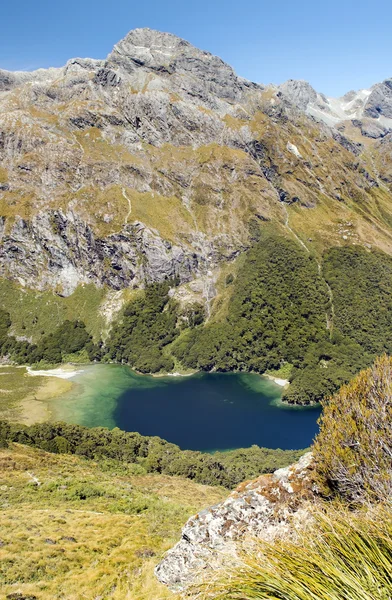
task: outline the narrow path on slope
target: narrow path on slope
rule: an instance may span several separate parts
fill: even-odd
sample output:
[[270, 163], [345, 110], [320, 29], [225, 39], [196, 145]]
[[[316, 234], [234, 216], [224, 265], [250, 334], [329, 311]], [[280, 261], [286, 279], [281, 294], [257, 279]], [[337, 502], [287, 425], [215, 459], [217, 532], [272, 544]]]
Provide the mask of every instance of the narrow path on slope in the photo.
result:
[[[335, 312], [333, 300], [333, 292], [330, 286], [326, 280], [323, 275], [322, 266], [317, 257], [318, 256], [314, 256], [318, 269], [318, 274], [323, 278], [327, 288], [327, 292], [329, 297], [331, 308], [330, 314], [326, 311], [326, 327], [330, 334], [330, 338], [332, 335], [333, 327], [333, 323], [335, 315]], [[293, 236], [298, 242], [306, 251], [310, 255], [310, 250], [306, 245], [292, 229], [289, 224], [289, 216], [287, 208], [283, 203], [283, 207], [285, 212], [285, 220], [284, 225]]]
[[127, 224], [132, 211], [132, 208], [131, 201], [127, 195], [124, 186], [122, 189], [122, 194], [124, 198], [125, 199], [127, 200], [129, 208], [129, 210], [126, 216], [125, 220], [125, 224]]

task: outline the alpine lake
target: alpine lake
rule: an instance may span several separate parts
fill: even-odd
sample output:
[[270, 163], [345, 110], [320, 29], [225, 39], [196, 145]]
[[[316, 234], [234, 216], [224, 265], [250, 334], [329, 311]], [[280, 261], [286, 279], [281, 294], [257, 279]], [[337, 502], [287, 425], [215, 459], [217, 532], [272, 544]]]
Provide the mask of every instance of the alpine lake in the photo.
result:
[[138, 432], [144, 435], [158, 436], [183, 448], [208, 452], [246, 447], [256, 444], [267, 448], [298, 449], [309, 447], [318, 429], [317, 421], [321, 410], [320, 406], [294, 407], [281, 403], [282, 388], [270, 379], [255, 374], [239, 373], [199, 373], [188, 376], [175, 376], [155, 377], [137, 374], [126, 366], [100, 364], [81, 367], [79, 372], [72, 378], [72, 389], [51, 402], [50, 410], [54, 419], [94, 427], [100, 426]]

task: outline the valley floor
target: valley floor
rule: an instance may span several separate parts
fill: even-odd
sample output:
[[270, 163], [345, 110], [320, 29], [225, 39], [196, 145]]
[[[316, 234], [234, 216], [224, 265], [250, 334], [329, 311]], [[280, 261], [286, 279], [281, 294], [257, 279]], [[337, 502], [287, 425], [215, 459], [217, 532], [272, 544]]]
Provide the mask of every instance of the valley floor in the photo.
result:
[[18, 367], [7, 365], [0, 365], [0, 419], [6, 419], [12, 422], [17, 422], [27, 424], [31, 424], [48, 420], [51, 416], [49, 401], [63, 394], [71, 389], [72, 385], [69, 379], [64, 379], [55, 377], [37, 376], [33, 377], [27, 374], [27, 367]]

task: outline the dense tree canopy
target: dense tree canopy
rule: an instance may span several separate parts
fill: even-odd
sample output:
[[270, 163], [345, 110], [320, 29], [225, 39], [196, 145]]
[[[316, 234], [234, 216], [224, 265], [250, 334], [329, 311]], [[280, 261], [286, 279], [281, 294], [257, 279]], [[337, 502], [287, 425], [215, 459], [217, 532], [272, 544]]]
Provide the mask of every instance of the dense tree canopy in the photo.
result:
[[107, 357], [118, 362], [128, 363], [141, 372], [145, 373], [172, 370], [174, 365], [173, 359], [169, 356], [165, 356], [162, 351], [165, 346], [172, 342], [179, 333], [177, 326], [177, 305], [169, 299], [168, 294], [170, 282], [159, 284], [153, 284], [147, 287], [144, 295], [130, 302], [126, 308], [120, 322], [115, 325], [106, 344]]
[[142, 436], [138, 433], [130, 433], [118, 429], [92, 428], [63, 423], [43, 423], [30, 426], [16, 425], [0, 420], [0, 447], [5, 447], [11, 441], [39, 448], [49, 452], [75, 454], [100, 461], [111, 460], [140, 464], [147, 472], [154, 472], [180, 476], [210, 485], [222, 485], [230, 489], [245, 479], [253, 478], [262, 473], [272, 472], [278, 468], [289, 465], [300, 457], [304, 451], [273, 450], [254, 446], [250, 448], [212, 454], [207, 454], [196, 451], [182, 450], [176, 445], [157, 437]]
[[99, 348], [93, 343], [91, 335], [87, 331], [84, 323], [80, 321], [73, 321], [67, 320], [58, 326], [54, 332], [46, 336], [43, 336], [37, 345], [31, 343], [27, 340], [17, 340], [13, 335], [8, 335], [11, 324], [9, 314], [4, 311], [0, 310], [0, 343], [1, 353], [9, 356], [16, 362], [20, 364], [28, 364], [37, 363], [41, 361], [51, 364], [61, 363], [67, 355], [78, 353], [82, 350], [86, 350], [91, 361], [100, 355]]
[[326, 339], [326, 313], [329, 301], [326, 285], [319, 274], [316, 261], [308, 255], [293, 241], [270, 235], [262, 239], [249, 251], [244, 265], [237, 278], [229, 306], [228, 317], [222, 322], [217, 322], [195, 330], [182, 337], [174, 346], [173, 351], [177, 357], [189, 367], [208, 370], [214, 367], [218, 370], [253, 370], [259, 372], [280, 367], [281, 363], [286, 361], [298, 366], [302, 364], [309, 345]]

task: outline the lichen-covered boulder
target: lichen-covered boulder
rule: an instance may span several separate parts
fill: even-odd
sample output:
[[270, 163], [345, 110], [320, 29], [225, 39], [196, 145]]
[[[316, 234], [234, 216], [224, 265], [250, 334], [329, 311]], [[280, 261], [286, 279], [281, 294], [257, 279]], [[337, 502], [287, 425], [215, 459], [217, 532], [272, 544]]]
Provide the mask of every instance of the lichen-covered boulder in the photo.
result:
[[176, 590], [185, 589], [194, 579], [195, 575], [208, 568], [217, 568], [226, 558], [235, 554], [237, 541], [248, 536], [271, 540], [278, 536], [289, 535], [293, 527], [293, 521], [304, 520], [308, 514], [307, 502], [313, 498], [315, 492], [312, 474], [312, 453], [306, 453], [297, 463], [251, 481], [244, 482], [223, 502], [207, 509], [190, 518], [183, 529], [181, 539], [165, 556], [155, 569], [156, 576], [163, 583]]

